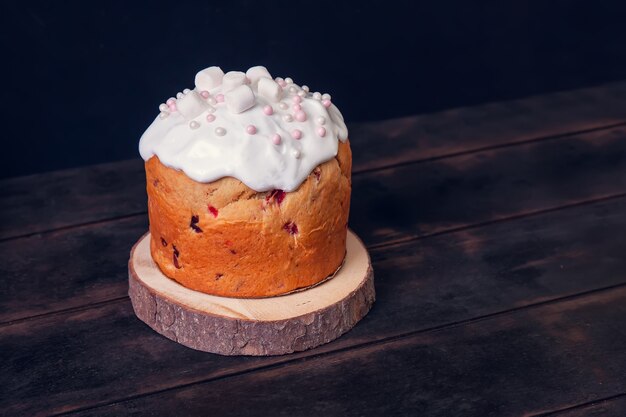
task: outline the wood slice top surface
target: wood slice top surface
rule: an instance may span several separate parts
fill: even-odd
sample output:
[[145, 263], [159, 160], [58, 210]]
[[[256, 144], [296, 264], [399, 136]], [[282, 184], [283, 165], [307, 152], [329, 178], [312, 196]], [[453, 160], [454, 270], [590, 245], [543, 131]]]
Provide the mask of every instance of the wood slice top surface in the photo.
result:
[[300, 291], [276, 297], [249, 299], [220, 297], [199, 292], [186, 288], [163, 274], [152, 259], [149, 246], [150, 234], [144, 235], [132, 249], [129, 264], [129, 292], [136, 315], [156, 331], [177, 342], [196, 349], [223, 354], [268, 355], [288, 353], [308, 349], [335, 339], [353, 327], [369, 310], [375, 299], [371, 262], [365, 246], [353, 232], [348, 231], [346, 258], [343, 265], [333, 277], [316, 286]]

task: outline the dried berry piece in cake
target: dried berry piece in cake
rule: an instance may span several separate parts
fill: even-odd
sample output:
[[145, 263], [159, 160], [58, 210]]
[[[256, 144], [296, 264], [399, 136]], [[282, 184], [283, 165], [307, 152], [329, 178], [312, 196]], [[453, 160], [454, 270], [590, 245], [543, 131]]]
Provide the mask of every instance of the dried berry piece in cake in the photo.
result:
[[199, 216], [195, 215], [192, 215], [190, 223], [190, 227], [197, 233], [202, 233], [202, 229], [197, 225], [199, 221]]
[[299, 233], [297, 225], [293, 222], [292, 223], [291, 221], [284, 224], [283, 229], [288, 232], [292, 235], [295, 235]]

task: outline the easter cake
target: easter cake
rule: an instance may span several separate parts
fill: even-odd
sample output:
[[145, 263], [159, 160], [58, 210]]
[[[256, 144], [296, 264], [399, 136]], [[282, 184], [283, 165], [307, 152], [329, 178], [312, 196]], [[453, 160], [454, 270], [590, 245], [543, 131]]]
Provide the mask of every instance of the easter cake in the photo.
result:
[[344, 261], [351, 190], [351, 153], [346, 127], [341, 114], [328, 95], [310, 91], [306, 85], [299, 85], [289, 78], [273, 78], [265, 67], [257, 66], [244, 72], [234, 71], [224, 73], [219, 67], [210, 67], [196, 73], [194, 89], [186, 89], [159, 106], [160, 113], [141, 137], [139, 151], [145, 162], [150, 230], [150, 254], [163, 274], [190, 289], [218, 296], [249, 298], [277, 296], [313, 286], [334, 275]]

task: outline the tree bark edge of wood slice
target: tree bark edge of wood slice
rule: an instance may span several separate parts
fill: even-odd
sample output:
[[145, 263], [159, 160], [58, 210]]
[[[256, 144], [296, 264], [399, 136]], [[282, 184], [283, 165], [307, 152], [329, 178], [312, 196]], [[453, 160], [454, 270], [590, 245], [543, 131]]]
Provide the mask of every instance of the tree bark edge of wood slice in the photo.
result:
[[348, 331], [369, 312], [375, 300], [374, 276], [369, 255], [363, 243], [350, 229], [347, 240], [347, 252], [343, 266], [334, 276], [321, 284], [305, 290], [281, 296], [257, 299], [226, 298], [202, 293], [188, 289], [165, 276], [151, 258], [149, 246], [150, 233], [145, 234], [132, 248], [129, 263], [129, 294], [136, 316], [158, 333], [178, 343], [197, 350], [225, 355], [244, 355], [261, 356], [280, 355], [310, 349], [334, 340]]

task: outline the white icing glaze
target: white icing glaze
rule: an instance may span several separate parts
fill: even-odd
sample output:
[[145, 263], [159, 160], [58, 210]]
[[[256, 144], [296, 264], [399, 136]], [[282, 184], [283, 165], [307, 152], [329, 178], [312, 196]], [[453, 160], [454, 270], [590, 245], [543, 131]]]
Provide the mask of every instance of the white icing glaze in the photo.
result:
[[270, 83], [269, 72], [263, 67], [254, 67], [247, 71], [254, 80], [241, 77], [242, 72], [223, 73], [218, 67], [211, 67], [199, 72], [196, 78], [196, 89], [183, 94], [178, 100], [170, 98], [166, 104], [159, 107], [161, 112], [141, 137], [138, 149], [144, 161], [156, 154], [164, 165], [182, 171], [194, 181], [209, 182], [228, 176], [238, 179], [257, 192], [279, 189], [289, 192], [296, 190], [316, 166], [335, 157], [338, 149], [338, 140], [346, 141], [348, 133], [341, 113], [333, 104], [325, 103], [293, 82], [290, 78], [278, 78]]

